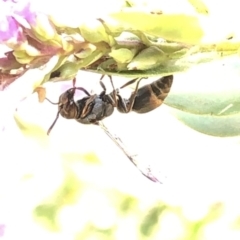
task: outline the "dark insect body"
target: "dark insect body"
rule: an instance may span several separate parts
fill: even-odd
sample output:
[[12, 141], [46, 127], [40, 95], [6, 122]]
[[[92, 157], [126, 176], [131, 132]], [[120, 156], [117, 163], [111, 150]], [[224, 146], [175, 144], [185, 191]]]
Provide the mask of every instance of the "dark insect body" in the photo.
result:
[[[109, 94], [106, 94], [106, 90], [105, 86], [102, 81], [103, 76], [100, 81], [103, 90], [98, 96], [97, 94], [91, 95], [83, 88], [79, 87], [75, 87], [71, 88], [62, 94], [59, 98], [58, 106], [59, 110], [57, 116], [57, 117], [52, 125], [49, 129], [48, 134], [51, 130], [60, 114], [63, 117], [67, 119], [74, 119], [81, 123], [86, 124], [92, 124], [97, 123], [112, 114], [116, 107], [120, 113], [128, 113], [132, 111], [139, 113], [146, 113], [153, 110], [161, 105], [168, 94], [170, 90], [173, 80], [173, 75], [169, 76], [163, 77], [152, 83], [144, 86], [138, 89], [139, 84], [142, 79], [137, 78], [130, 81], [123, 85], [120, 89], [121, 89], [133, 83], [138, 80], [135, 90], [132, 93], [129, 99], [125, 99], [120, 96], [118, 88], [116, 91], [114, 88], [111, 77], [110, 78], [113, 87], [113, 91]], [[74, 101], [75, 90], [80, 90], [84, 92], [87, 96], [79, 100]]]
[[[112, 136], [105, 126], [100, 121], [112, 114], [115, 108], [122, 113], [128, 113], [131, 111], [138, 113], [147, 113], [159, 107], [167, 96], [171, 88], [173, 80], [173, 75], [163, 77], [149, 84], [139, 88], [139, 83], [144, 78], [136, 78], [128, 82], [119, 88], [121, 89], [137, 81], [136, 86], [129, 99], [122, 98], [119, 92], [119, 89], [115, 89], [113, 83], [111, 76], [109, 76], [113, 89], [113, 90], [110, 94], [106, 94], [106, 88], [102, 81], [104, 74], [100, 80], [100, 84], [103, 90], [100, 94], [95, 94], [91, 95], [88, 91], [81, 87], [74, 87], [69, 89], [61, 95], [60, 94], [58, 105], [58, 112], [56, 118], [48, 131], [48, 135], [58, 119], [59, 115], [67, 119], [74, 119], [83, 124], [93, 124], [101, 126], [105, 132], [124, 152], [135, 166], [137, 165], [134, 159], [125, 151], [123, 145], [118, 143], [116, 137]], [[83, 91], [87, 96], [75, 102], [74, 97], [76, 90]], [[146, 177], [153, 181], [158, 181], [147, 168], [147, 172], [140, 170]], [[74, 80], [74, 86], [75, 84], [75, 78]]]

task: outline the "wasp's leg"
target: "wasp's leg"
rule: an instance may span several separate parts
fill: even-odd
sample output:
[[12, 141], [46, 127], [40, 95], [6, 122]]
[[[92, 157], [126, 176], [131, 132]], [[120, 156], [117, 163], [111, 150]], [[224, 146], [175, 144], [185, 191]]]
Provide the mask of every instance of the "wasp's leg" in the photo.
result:
[[131, 111], [134, 104], [135, 98], [138, 92], [139, 86], [141, 80], [145, 78], [138, 78], [131, 80], [122, 86], [121, 88], [123, 88], [133, 83], [138, 80], [138, 81], [135, 88], [134, 93], [133, 91], [129, 99], [129, 100], [124, 99], [120, 96], [118, 94], [118, 108], [121, 112], [128, 113]]

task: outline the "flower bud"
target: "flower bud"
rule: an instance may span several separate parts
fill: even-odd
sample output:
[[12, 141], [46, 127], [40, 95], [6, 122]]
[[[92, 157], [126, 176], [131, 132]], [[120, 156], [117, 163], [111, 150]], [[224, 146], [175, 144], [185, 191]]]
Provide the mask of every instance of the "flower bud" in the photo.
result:
[[109, 54], [109, 56], [113, 57], [114, 60], [118, 63], [127, 63], [131, 62], [131, 61], [135, 55], [136, 54], [136, 50], [134, 49], [120, 48], [118, 49], [112, 49], [112, 50]]
[[35, 57], [30, 56], [25, 52], [27, 51], [20, 50], [18, 51], [14, 51], [13, 54], [18, 62], [22, 64], [27, 64], [31, 62], [34, 58]]
[[35, 22], [34, 24], [30, 24], [37, 38], [38, 38], [42, 41], [47, 41], [45, 40], [53, 39], [57, 34], [55, 29], [53, 25], [54, 24], [51, 24], [48, 18], [45, 14], [39, 13], [36, 16]]
[[126, 63], [117, 63], [117, 67], [114, 69], [111, 70], [123, 71], [126, 71], [127, 67], [128, 64]]
[[81, 49], [81, 51], [77, 53], [73, 54], [80, 59], [81, 58], [85, 58], [89, 56], [95, 51], [97, 47], [94, 45], [89, 43], [89, 45], [88, 43], [85, 47], [84, 45], [85, 48]]
[[118, 70], [118, 65], [115, 60], [111, 58], [112, 59], [107, 59], [107, 60], [98, 65], [97, 70], [100, 71], [114, 71]]
[[34, 92], [36, 92], [37, 93], [39, 102], [41, 103], [45, 100], [46, 96], [46, 88], [42, 87], [43, 86], [39, 86], [35, 88]]
[[103, 41], [111, 44], [112, 45], [114, 41], [113, 37], [107, 34], [104, 27], [100, 21], [96, 20], [92, 20], [87, 23], [82, 24], [79, 28], [81, 32], [82, 37], [87, 41], [94, 43], [102, 42]]
[[77, 63], [69, 62], [67, 62], [61, 66], [58, 70], [60, 72], [60, 76], [59, 77], [64, 79], [68, 79], [73, 78], [75, 77], [79, 69]]
[[26, 45], [26, 46], [25, 50], [27, 55], [32, 56], [37, 56], [41, 55], [41, 52], [36, 48], [30, 45]]
[[162, 50], [155, 46], [151, 46], [143, 50], [133, 59], [131, 63], [127, 64], [129, 65], [127, 66], [128, 70], [144, 70], [151, 69], [156, 67], [168, 59], [166, 55]]
[[89, 56], [78, 61], [78, 67], [79, 69], [82, 68], [86, 67], [93, 63], [99, 59], [104, 55], [104, 52], [101, 50], [97, 50], [95, 51], [90, 55]]

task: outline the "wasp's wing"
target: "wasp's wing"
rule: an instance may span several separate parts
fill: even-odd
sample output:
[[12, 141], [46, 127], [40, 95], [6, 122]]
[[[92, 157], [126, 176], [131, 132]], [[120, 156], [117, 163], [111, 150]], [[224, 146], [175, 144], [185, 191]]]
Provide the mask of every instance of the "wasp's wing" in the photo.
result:
[[102, 122], [99, 122], [95, 124], [99, 126], [104, 130], [104, 131], [114, 142], [124, 153], [130, 161], [134, 164], [143, 175], [149, 179], [154, 182], [162, 183], [158, 177], [153, 173], [150, 167], [151, 166], [144, 166], [143, 164], [139, 164], [137, 160], [137, 156], [131, 153], [123, 143], [119, 137], [114, 134], [111, 133]]

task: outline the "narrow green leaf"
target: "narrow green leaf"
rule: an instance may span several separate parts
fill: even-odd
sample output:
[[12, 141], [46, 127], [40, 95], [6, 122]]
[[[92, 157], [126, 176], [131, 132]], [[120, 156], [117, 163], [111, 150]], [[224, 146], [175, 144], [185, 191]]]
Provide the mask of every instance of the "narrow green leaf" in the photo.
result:
[[208, 10], [205, 4], [204, 4], [202, 0], [188, 0], [198, 13], [204, 14], [208, 14], [209, 11]]

